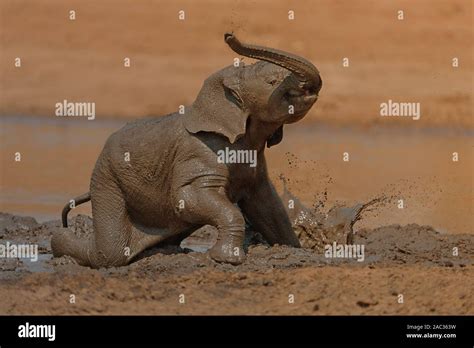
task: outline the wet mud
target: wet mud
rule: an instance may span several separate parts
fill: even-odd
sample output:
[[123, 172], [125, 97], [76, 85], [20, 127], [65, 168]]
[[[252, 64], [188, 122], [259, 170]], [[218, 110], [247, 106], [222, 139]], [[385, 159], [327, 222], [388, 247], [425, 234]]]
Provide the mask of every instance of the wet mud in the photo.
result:
[[[354, 226], [366, 210], [384, 202], [386, 198], [380, 198], [350, 207], [336, 206], [324, 213], [320, 208], [306, 208], [284, 185], [283, 202], [294, 202], [286, 206], [294, 227], [303, 247], [269, 246], [252, 226], [247, 226], [245, 245], [248, 257], [244, 264], [237, 266], [212, 261], [206, 252], [213, 244], [216, 237], [213, 229], [202, 228], [177, 245], [163, 243], [142, 253], [129, 266], [95, 270], [77, 265], [70, 257], [52, 258], [50, 241], [53, 231], [61, 226], [60, 220], [39, 223], [33, 218], [0, 213], [0, 244], [37, 244], [39, 254], [36, 262], [15, 258], [0, 258], [0, 313], [5, 314], [270, 314], [320, 314], [473, 313], [474, 303], [469, 291], [469, 281], [474, 275], [474, 236], [467, 234], [442, 234], [431, 227], [414, 224], [385, 226], [372, 229], [363, 228], [354, 233]], [[78, 214], [70, 219], [71, 233], [82, 235], [92, 233], [92, 218]], [[338, 245], [364, 245], [363, 258], [352, 256], [337, 257], [335, 250]], [[399, 304], [399, 294], [407, 296], [410, 304]], [[298, 294], [296, 303], [288, 303], [288, 296]], [[75, 304], [68, 303], [71, 293], [79, 299]], [[190, 302], [180, 303], [181, 295], [187, 296]], [[327, 255], [328, 249], [334, 250], [333, 258]]]

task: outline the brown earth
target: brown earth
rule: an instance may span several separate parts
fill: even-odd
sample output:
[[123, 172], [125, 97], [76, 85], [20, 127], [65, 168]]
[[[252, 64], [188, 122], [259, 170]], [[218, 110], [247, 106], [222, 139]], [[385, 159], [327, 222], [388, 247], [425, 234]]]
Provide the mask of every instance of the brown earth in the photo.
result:
[[[50, 239], [52, 231], [60, 226], [60, 220], [39, 224], [33, 219], [0, 214], [0, 239], [4, 243], [35, 243], [39, 245], [40, 255], [38, 262], [29, 262], [17, 259], [0, 259], [0, 314], [286, 314], [474, 314], [474, 301], [471, 292], [474, 269], [474, 235], [443, 235], [429, 227], [416, 225], [391, 225], [372, 230], [362, 229], [354, 237], [353, 243], [366, 246], [364, 260], [327, 258], [317, 249], [274, 246], [249, 241], [247, 261], [239, 266], [215, 263], [206, 254], [170, 245], [157, 247], [144, 253], [136, 262], [124, 267], [95, 270], [79, 266], [67, 257], [51, 259]], [[79, 216], [71, 222], [76, 230], [87, 230], [91, 228], [91, 218]], [[75, 304], [69, 303], [71, 294], [75, 296]], [[458, 256], [453, 256], [453, 248], [457, 248]], [[184, 295], [184, 303], [180, 303], [180, 295]], [[403, 303], [399, 303], [399, 295], [403, 295]], [[289, 303], [290, 297], [294, 298], [294, 303]]]

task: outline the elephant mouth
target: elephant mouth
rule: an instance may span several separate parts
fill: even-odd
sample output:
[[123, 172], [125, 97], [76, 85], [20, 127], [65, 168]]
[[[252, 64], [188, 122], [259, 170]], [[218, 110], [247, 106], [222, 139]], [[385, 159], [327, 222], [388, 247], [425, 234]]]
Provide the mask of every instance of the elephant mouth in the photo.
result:
[[285, 93], [285, 98], [289, 104], [294, 106], [295, 110], [295, 114], [301, 111], [301, 112], [306, 111], [316, 102], [318, 98], [318, 94], [312, 93], [308, 90], [304, 90], [298, 89], [300, 90], [291, 90]]
[[307, 114], [307, 113], [318, 98], [318, 94], [313, 94], [303, 91], [299, 93], [296, 92], [288, 93], [285, 95], [288, 105], [292, 105], [293, 109], [291, 113], [287, 113], [286, 120], [285, 118], [285, 123], [293, 123], [298, 121]]
[[307, 94], [309, 95], [304, 94], [302, 95], [294, 96], [290, 96], [286, 99], [290, 102], [291, 105], [310, 104], [312, 105], [318, 98], [318, 95], [314, 94]]

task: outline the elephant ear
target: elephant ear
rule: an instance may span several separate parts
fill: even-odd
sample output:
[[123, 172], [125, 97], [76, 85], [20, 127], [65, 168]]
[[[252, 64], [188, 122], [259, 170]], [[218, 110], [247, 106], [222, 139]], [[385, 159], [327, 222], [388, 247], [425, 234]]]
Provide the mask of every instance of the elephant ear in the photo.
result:
[[268, 148], [272, 146], [276, 145], [282, 141], [283, 135], [283, 126], [282, 124], [267, 140], [267, 146]]
[[232, 143], [233, 143], [246, 132], [246, 123], [249, 113], [245, 108], [241, 95], [239, 84], [239, 72], [236, 68], [232, 66], [217, 73], [209, 77], [205, 82], [196, 100], [193, 104], [190, 111], [186, 112], [184, 122], [185, 127], [190, 133], [207, 132], [211, 132], [223, 135]]

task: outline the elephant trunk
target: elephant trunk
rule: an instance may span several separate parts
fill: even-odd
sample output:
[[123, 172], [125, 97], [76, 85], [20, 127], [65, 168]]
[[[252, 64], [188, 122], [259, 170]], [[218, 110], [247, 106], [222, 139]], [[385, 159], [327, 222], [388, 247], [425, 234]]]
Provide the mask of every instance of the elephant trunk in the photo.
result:
[[307, 60], [301, 57], [282, 51], [260, 46], [243, 44], [238, 40], [234, 34], [226, 33], [224, 37], [226, 42], [231, 48], [235, 52], [244, 56], [256, 59], [267, 61], [287, 69], [293, 72], [301, 83], [303, 88], [311, 90], [319, 89], [321, 85], [321, 80], [317, 68]]

